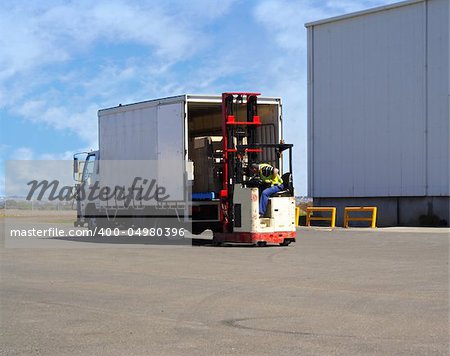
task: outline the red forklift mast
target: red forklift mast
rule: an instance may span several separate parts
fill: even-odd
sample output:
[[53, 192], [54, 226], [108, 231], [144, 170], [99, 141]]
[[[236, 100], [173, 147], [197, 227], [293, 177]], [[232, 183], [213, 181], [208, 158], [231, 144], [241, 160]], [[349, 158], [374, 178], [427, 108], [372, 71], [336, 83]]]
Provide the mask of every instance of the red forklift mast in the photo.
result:
[[[222, 93], [222, 123], [223, 145], [223, 182], [220, 196], [221, 202], [221, 219], [223, 223], [223, 232], [232, 232], [233, 228], [233, 188], [236, 183], [242, 183], [243, 179], [243, 152], [238, 152], [237, 147], [243, 145], [245, 137], [247, 140], [247, 145], [252, 145], [256, 144], [256, 128], [262, 124], [257, 113], [257, 97], [261, 93], [236, 92]], [[238, 105], [243, 105], [246, 100], [246, 121], [239, 121], [237, 115], [237, 109]], [[252, 162], [257, 160], [257, 153], [261, 152], [261, 148], [246, 148], [244, 153], [251, 153]]]

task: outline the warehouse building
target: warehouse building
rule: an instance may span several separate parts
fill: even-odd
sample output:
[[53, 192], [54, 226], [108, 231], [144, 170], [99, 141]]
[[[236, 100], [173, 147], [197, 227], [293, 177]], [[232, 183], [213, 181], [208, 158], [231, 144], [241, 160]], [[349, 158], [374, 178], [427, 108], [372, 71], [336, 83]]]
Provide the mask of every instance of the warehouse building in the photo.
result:
[[449, 225], [449, 185], [450, 175], [449, 154], [450, 118], [449, 114], [450, 72], [449, 0], [411, 0], [391, 5], [306, 24], [308, 32], [308, 190], [316, 206], [338, 206], [338, 224], [342, 222], [343, 206], [378, 206], [378, 226]]

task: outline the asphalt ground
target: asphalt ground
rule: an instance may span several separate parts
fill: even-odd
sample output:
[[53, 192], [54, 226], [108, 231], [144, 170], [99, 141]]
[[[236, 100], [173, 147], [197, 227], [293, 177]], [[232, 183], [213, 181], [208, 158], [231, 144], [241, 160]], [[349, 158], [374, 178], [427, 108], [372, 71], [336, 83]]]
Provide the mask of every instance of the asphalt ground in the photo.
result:
[[261, 355], [265, 354], [340, 355], [432, 354], [437, 355], [449, 354], [449, 229], [443, 229], [313, 229], [299, 228], [297, 243], [287, 247], [214, 247], [206, 243], [201, 246], [175, 246], [145, 243], [140, 240], [118, 243], [107, 243], [62, 239], [58, 248], [1, 248], [1, 329], [0, 354], [66, 355], [193, 354], [202, 355], [221, 354]]

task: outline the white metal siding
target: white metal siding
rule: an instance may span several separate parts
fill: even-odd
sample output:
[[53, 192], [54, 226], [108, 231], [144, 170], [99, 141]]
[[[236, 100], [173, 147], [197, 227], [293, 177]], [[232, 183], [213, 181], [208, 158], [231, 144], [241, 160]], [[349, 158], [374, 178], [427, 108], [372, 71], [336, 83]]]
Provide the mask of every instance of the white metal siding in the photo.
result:
[[[309, 143], [310, 195], [316, 197], [348, 197], [448, 195], [448, 62], [448, 0], [430, 0], [428, 7], [426, 2], [412, 2], [406, 6], [346, 18], [339, 21], [325, 22], [309, 27]], [[427, 73], [427, 63], [430, 69]]]
[[122, 110], [106, 115], [99, 114], [99, 140], [100, 156], [102, 160], [157, 160], [157, 107], [148, 107], [145, 108]]
[[433, 0], [428, 2], [427, 61], [428, 93], [428, 120], [427, 124], [428, 128], [427, 173], [428, 195], [433, 196], [450, 196], [449, 185], [450, 178], [449, 173], [449, 154], [450, 150], [449, 143], [449, 123], [450, 119], [449, 108], [449, 74], [450, 59], [449, 54], [450, 47], [449, 46], [449, 10], [450, 12], [449, 0]]

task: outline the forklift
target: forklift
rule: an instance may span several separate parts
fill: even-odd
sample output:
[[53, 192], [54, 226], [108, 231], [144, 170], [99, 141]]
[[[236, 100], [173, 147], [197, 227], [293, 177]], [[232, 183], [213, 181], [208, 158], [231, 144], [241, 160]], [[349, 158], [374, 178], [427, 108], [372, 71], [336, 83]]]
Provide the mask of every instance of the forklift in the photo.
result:
[[[214, 232], [213, 243], [219, 245], [226, 243], [242, 243], [260, 246], [275, 244], [286, 246], [296, 241], [295, 200], [292, 176], [292, 144], [281, 143], [257, 143], [257, 127], [262, 124], [257, 112], [257, 98], [261, 93], [230, 92], [222, 94], [222, 119], [223, 151], [222, 188], [220, 192], [220, 219], [222, 227], [220, 232]], [[266, 213], [263, 217], [259, 217], [259, 202], [261, 193], [266, 187], [259, 183], [250, 173], [250, 168], [253, 163], [261, 164], [266, 162], [258, 162], [264, 150], [274, 150], [276, 154], [278, 167], [281, 171], [283, 152], [289, 152], [289, 171], [281, 175], [284, 189], [270, 197]], [[239, 121], [235, 115], [238, 105], [246, 105], [246, 121]]]

